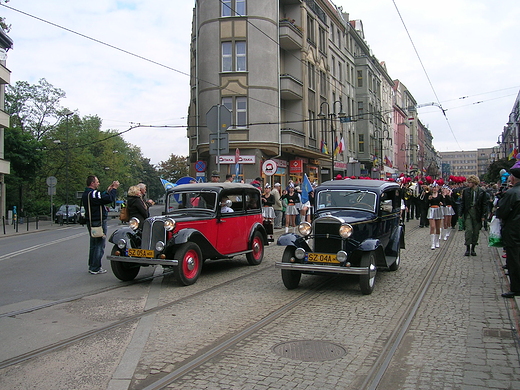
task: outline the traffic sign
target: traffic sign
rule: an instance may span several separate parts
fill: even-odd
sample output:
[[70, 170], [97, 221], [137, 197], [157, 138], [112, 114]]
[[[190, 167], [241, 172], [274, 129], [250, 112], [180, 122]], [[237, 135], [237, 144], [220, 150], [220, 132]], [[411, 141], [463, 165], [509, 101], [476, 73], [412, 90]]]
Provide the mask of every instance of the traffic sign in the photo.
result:
[[262, 169], [263, 173], [268, 176], [271, 176], [275, 174], [277, 170], [277, 165], [275, 161], [271, 160], [266, 160], [263, 164]]
[[229, 153], [229, 143], [228, 139], [229, 133], [222, 133], [220, 134], [210, 134], [209, 139], [209, 153], [212, 155], [216, 155], [225, 154]]
[[57, 181], [56, 177], [52, 176], [51, 176], [46, 179], [46, 184], [50, 187], [56, 186], [57, 182]]
[[222, 105], [215, 105], [207, 112], [206, 117], [207, 126], [210, 134], [216, 134], [227, 130], [231, 123], [231, 113], [227, 107]]
[[195, 168], [196, 172], [205, 172], [207, 165], [205, 161], [200, 160], [195, 163]]

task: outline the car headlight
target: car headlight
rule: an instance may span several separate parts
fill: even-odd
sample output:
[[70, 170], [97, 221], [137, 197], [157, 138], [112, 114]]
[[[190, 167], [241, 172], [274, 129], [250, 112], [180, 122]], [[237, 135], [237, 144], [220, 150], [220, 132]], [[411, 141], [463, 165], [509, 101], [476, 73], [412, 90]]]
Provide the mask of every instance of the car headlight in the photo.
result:
[[124, 239], [119, 239], [117, 243], [117, 245], [119, 249], [123, 249], [126, 248], [126, 240]]
[[166, 218], [164, 221], [164, 229], [167, 231], [173, 231], [175, 227], [176, 223], [174, 219], [170, 218]]
[[310, 223], [306, 222], [303, 222], [298, 225], [298, 230], [301, 235], [306, 236], [310, 235], [312, 231], [312, 227]]
[[339, 251], [336, 256], [337, 260], [341, 263], [343, 263], [347, 260], [348, 256], [346, 252], [344, 251]]
[[352, 235], [353, 231], [353, 227], [349, 224], [342, 224], [339, 229], [339, 233], [342, 238], [348, 238]]
[[161, 252], [164, 250], [165, 246], [164, 242], [160, 241], [157, 241], [155, 247], [156, 251]]
[[129, 227], [134, 230], [137, 230], [139, 226], [140, 222], [138, 218], [134, 217], [132, 217], [129, 222]]

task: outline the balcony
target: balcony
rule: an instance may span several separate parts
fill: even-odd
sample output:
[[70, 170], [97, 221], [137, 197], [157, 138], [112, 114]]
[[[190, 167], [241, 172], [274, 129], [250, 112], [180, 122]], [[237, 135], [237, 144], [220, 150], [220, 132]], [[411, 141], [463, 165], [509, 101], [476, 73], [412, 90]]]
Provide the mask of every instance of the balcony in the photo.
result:
[[303, 97], [303, 82], [293, 76], [286, 74], [282, 74], [280, 77], [281, 99], [286, 100], [301, 100]]
[[10, 84], [10, 73], [11, 73], [7, 68], [2, 65], [0, 65], [0, 84]]
[[302, 48], [303, 34], [300, 27], [296, 25], [292, 22], [288, 20], [281, 20], [279, 25], [280, 45], [283, 49], [288, 50], [298, 50]]
[[305, 134], [295, 129], [291, 128], [282, 128], [281, 131], [282, 140], [282, 144], [296, 147], [305, 148]]

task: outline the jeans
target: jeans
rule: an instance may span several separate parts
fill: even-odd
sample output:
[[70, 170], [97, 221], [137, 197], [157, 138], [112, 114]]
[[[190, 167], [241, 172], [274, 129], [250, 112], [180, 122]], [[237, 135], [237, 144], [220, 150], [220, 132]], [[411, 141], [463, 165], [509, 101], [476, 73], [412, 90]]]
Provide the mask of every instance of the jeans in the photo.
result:
[[[105, 237], [93, 237], [90, 235], [91, 231], [90, 224], [87, 222], [87, 226], [90, 238], [90, 244], [88, 264], [89, 264], [89, 271], [97, 272], [101, 267], [101, 261], [104, 254], [105, 245], [106, 239]], [[103, 220], [102, 225], [106, 237], [107, 229], [107, 220]]]
[[275, 211], [275, 215], [274, 226], [276, 228], [280, 228], [282, 227], [282, 223], [283, 211], [281, 210], [273, 210]]

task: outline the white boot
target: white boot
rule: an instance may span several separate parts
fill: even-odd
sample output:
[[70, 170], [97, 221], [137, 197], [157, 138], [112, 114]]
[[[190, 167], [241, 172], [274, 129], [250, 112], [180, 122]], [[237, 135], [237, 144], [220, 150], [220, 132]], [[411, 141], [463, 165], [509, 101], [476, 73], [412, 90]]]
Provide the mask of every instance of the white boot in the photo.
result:
[[445, 228], [444, 230], [441, 226], [440, 231], [440, 239], [444, 239]]
[[285, 233], [288, 233], [289, 229], [287, 225], [285, 228]]
[[431, 235], [431, 249], [434, 250], [435, 248], [435, 234], [431, 234], [430, 237]]
[[439, 234], [435, 234], [435, 247], [438, 248], [440, 247], [440, 236]]
[[450, 228], [448, 228], [447, 230], [446, 228], [445, 240], [447, 240], [447, 239], [450, 235]]

